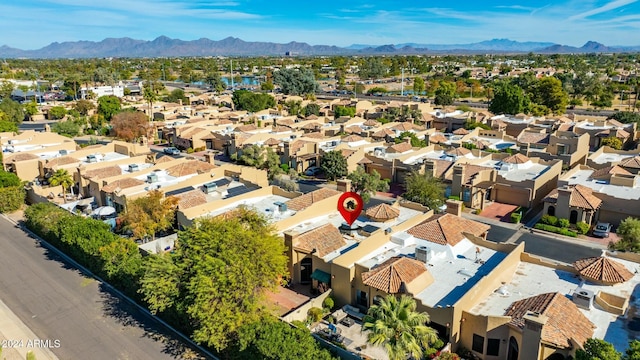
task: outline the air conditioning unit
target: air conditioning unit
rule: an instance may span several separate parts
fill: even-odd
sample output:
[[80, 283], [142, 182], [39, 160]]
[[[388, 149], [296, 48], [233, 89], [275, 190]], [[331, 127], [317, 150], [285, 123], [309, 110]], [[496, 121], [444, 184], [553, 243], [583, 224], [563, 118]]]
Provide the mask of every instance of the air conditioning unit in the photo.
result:
[[416, 259], [425, 263], [428, 263], [432, 256], [432, 251], [429, 247], [425, 246], [417, 246], [415, 251]]
[[135, 172], [140, 170], [138, 164], [129, 164], [129, 167], [128, 165], [129, 172]]
[[156, 173], [152, 173], [147, 175], [147, 182], [150, 183], [154, 183], [158, 181], [158, 177]]
[[96, 163], [98, 160], [96, 156], [97, 155], [88, 155], [87, 158], [87, 162], [90, 163]]
[[589, 290], [578, 287], [572, 294], [572, 299], [574, 304], [578, 307], [583, 309], [588, 310], [592, 307], [593, 303], [594, 296], [594, 292]]
[[59, 155], [68, 155], [68, 150], [64, 149], [60, 150], [59, 151]]
[[211, 182], [203, 184], [203, 191], [205, 194], [209, 194], [216, 191], [217, 189], [217, 184], [214, 182]]
[[287, 205], [283, 202], [275, 202], [274, 205], [278, 206], [278, 210], [281, 212], [286, 212], [288, 208], [287, 209]]

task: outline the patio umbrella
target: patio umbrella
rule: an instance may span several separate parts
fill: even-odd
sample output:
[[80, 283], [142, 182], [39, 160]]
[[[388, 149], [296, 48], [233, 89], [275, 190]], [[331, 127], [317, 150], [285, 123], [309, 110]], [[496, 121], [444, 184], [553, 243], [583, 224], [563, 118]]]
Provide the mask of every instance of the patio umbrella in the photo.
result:
[[98, 208], [93, 211], [93, 215], [98, 216], [107, 216], [112, 215], [116, 213], [116, 209], [114, 207], [108, 206], [104, 206]]

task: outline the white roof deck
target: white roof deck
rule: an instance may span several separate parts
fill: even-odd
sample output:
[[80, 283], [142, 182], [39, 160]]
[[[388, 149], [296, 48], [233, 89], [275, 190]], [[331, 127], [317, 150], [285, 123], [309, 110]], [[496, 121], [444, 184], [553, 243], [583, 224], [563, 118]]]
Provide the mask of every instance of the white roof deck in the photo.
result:
[[640, 187], [630, 187], [618, 185], [611, 185], [605, 180], [596, 180], [591, 178], [592, 170], [579, 170], [567, 179], [565, 178], [561, 179], [567, 181], [569, 185], [575, 185], [579, 184], [590, 188], [596, 192], [609, 195], [617, 198], [629, 200], [636, 200], [640, 199]]
[[[151, 173], [157, 175], [157, 181], [151, 183], [147, 183], [129, 188], [123, 190], [123, 192], [130, 196], [136, 194], [153, 190], [159, 189], [177, 184], [189, 178], [197, 175], [196, 173], [187, 175], [182, 177], [176, 177], [168, 174], [166, 170], [156, 170]], [[146, 181], [149, 174], [145, 174], [133, 177], [139, 180]]]
[[618, 163], [625, 159], [633, 157], [635, 155], [630, 155], [611, 153], [602, 153], [597, 156], [590, 159], [591, 160], [595, 163], [598, 164], [603, 164]]
[[[129, 158], [129, 156], [115, 152], [108, 152], [106, 153], [99, 153], [91, 154], [86, 157], [84, 157], [79, 159], [82, 164], [86, 164], [95, 163], [115, 161]], [[94, 162], [89, 162], [89, 161], [88, 157], [92, 155], [95, 157], [96, 161]]]
[[[625, 283], [612, 286], [597, 285], [583, 280], [571, 273], [529, 263], [521, 262], [518, 267], [512, 280], [504, 285], [505, 295], [495, 292], [471, 309], [469, 312], [480, 315], [488, 315], [503, 316], [506, 310], [513, 302], [545, 293], [556, 292], [569, 296], [579, 287], [592, 291], [596, 294], [600, 291], [608, 292], [614, 295], [628, 297], [632, 295], [636, 300], [629, 305], [637, 308], [640, 304], [640, 274], [635, 274], [633, 278]], [[579, 309], [596, 327], [594, 337], [613, 343], [618, 350], [626, 349], [629, 339], [628, 332], [624, 319], [603, 310], [595, 304], [590, 310]], [[636, 272], [640, 265], [616, 258], [615, 261], [622, 263], [632, 272]]]
[[[406, 256], [415, 258], [416, 246], [425, 246], [433, 250], [433, 255], [428, 262], [427, 268], [433, 277], [435, 281], [421, 292], [414, 295], [415, 299], [419, 300], [425, 305], [433, 308], [453, 306], [470, 289], [484, 276], [490, 273], [507, 255], [487, 248], [477, 246], [470, 241], [465, 239], [453, 247], [439, 245], [428, 241], [415, 238], [405, 232], [393, 236], [406, 238], [404, 242], [390, 241], [362, 258], [357, 263], [370, 269], [380, 264], [394, 256]], [[476, 253], [476, 249], [480, 249], [480, 253]]]
[[531, 162], [531, 161], [524, 164], [507, 164], [494, 160], [489, 160], [478, 165], [496, 169], [501, 177], [509, 181], [520, 182], [535, 179], [550, 169], [551, 167]]
[[270, 195], [266, 196], [262, 196], [238, 201], [210, 212], [201, 216], [206, 217], [214, 217], [234, 209], [243, 205], [255, 209], [258, 213], [266, 215], [273, 223], [287, 218], [293, 216], [296, 212], [292, 210], [288, 209], [285, 211], [280, 211], [275, 203], [284, 203], [290, 199], [288, 198], [277, 195]]

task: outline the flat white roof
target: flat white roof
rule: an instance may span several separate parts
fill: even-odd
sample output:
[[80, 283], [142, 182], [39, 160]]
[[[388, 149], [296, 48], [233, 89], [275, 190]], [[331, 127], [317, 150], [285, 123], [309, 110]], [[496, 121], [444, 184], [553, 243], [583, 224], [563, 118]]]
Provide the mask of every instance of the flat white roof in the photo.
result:
[[595, 126], [593, 122], [585, 121], [583, 121], [576, 124], [575, 123], [575, 127], [576, 127], [588, 130], [603, 130], [612, 129], [616, 127], [611, 125], [601, 126]]
[[602, 180], [596, 180], [591, 178], [591, 175], [595, 170], [579, 170], [570, 177], [561, 179], [568, 181], [568, 185], [575, 185], [579, 184], [590, 188], [596, 192], [606, 194], [617, 198], [629, 200], [636, 200], [640, 199], [640, 187], [636, 187], [634, 188], [625, 186], [608, 184], [608, 181]]
[[261, 214], [265, 215], [272, 221], [276, 222], [292, 216], [297, 212], [289, 209], [283, 212], [279, 210], [277, 205], [274, 203], [284, 203], [290, 199], [288, 198], [277, 195], [266, 195], [268, 196], [263, 196], [251, 198], [234, 202], [224, 207], [219, 208], [201, 216], [206, 217], [208, 216], [213, 217], [219, 215], [243, 205], [247, 206], [254, 209]]
[[95, 157], [97, 161], [94, 161], [98, 163], [101, 162], [107, 162], [120, 160], [129, 158], [129, 156], [115, 152], [99, 153], [98, 151], [97, 153], [88, 155], [85, 157], [79, 159], [81, 163], [85, 164], [94, 163], [88, 161], [88, 157], [91, 156]]
[[625, 159], [633, 157], [635, 155], [628, 155], [612, 153], [603, 153], [590, 159], [595, 163], [600, 164], [617, 163]]
[[501, 177], [509, 181], [518, 182], [535, 179], [548, 170], [551, 167], [531, 162], [530, 161], [524, 164], [507, 164], [494, 160], [489, 160], [478, 165], [496, 169]]
[[[624, 297], [633, 296], [636, 300], [630, 303], [630, 306], [640, 306], [640, 275], [636, 273], [632, 279], [624, 283], [611, 286], [598, 285], [584, 281], [575, 274], [525, 262], [520, 262], [512, 280], [502, 288], [507, 291], [505, 295], [494, 291], [491, 295], [473, 307], [469, 312], [480, 315], [488, 315], [503, 316], [506, 310], [513, 302], [545, 293], [558, 292], [569, 297], [577, 287], [592, 291], [596, 294], [601, 291]], [[594, 337], [602, 339], [612, 343], [620, 351], [627, 348], [629, 337], [629, 332], [623, 318], [607, 312], [595, 304], [590, 310], [579, 309], [596, 327]], [[623, 264], [632, 272], [637, 272], [640, 266], [639, 264], [618, 259], [613, 259]]]

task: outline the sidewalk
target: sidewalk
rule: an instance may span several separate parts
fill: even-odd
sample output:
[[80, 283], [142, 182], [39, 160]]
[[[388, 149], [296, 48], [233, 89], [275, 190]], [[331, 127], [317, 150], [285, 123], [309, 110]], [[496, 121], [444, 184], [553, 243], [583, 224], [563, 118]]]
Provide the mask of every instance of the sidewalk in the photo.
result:
[[34, 353], [37, 360], [57, 360], [58, 358], [50, 349], [44, 346], [38, 346], [38, 340], [49, 341], [49, 346], [55, 346], [55, 339], [40, 339], [7, 307], [5, 303], [0, 300], [0, 338], [5, 346], [2, 349], [2, 360], [22, 360], [26, 359], [27, 353], [30, 351]]

